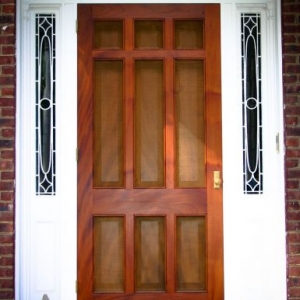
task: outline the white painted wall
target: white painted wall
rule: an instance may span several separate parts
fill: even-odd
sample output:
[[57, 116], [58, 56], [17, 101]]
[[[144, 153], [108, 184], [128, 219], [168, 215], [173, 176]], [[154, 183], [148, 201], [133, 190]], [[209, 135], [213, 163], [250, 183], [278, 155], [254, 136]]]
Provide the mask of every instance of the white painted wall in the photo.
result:
[[[280, 2], [255, 1], [245, 0], [237, 2], [223, 0], [221, 5], [222, 90], [224, 203], [225, 300], [286, 300], [286, 271], [284, 203], [282, 101], [281, 93], [280, 18]], [[76, 276], [76, 237], [77, 223], [76, 174], [77, 96], [77, 40], [75, 28], [77, 9], [76, 1], [19, 0], [17, 4], [18, 8], [18, 40], [17, 59], [18, 63], [17, 120], [17, 136], [16, 253], [16, 300], [40, 300], [45, 293], [52, 300], [76, 300], [75, 286]], [[55, 12], [58, 19], [57, 36], [57, 74], [58, 78], [57, 97], [57, 194], [53, 196], [35, 196], [35, 177], [34, 85], [34, 14], [40, 12]], [[264, 58], [263, 68], [264, 176], [264, 195], [244, 195], [242, 189], [242, 138], [239, 21], [239, 12], [260, 11], [262, 15], [263, 54]], [[280, 133], [280, 152], [276, 151], [276, 133]], [[152, 1], [158, 3], [179, 2], [181, 1]], [[121, 1], [105, 1], [115, 3]]]

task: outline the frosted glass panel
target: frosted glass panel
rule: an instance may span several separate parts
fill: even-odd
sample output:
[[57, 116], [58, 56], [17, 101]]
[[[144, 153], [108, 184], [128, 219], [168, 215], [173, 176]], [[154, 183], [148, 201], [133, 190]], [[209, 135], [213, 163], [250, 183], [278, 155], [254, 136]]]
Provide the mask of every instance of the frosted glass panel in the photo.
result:
[[93, 112], [94, 121], [93, 153], [94, 161], [94, 187], [123, 187], [123, 170], [124, 166], [123, 159], [123, 75], [123, 61], [96, 61], [94, 65], [94, 108]]
[[205, 129], [204, 125], [205, 120], [204, 105], [204, 69], [202, 60], [177, 60], [175, 63], [175, 86], [176, 94], [175, 98], [176, 122], [176, 185], [180, 187], [205, 187]]
[[176, 236], [177, 240], [176, 245], [176, 252], [177, 256], [176, 260], [177, 274], [177, 291], [202, 291], [206, 290], [206, 238], [205, 217], [178, 217], [177, 220]]
[[135, 66], [135, 186], [140, 187], [160, 187], [164, 186], [164, 108], [163, 73], [163, 61], [144, 61], [136, 61]]
[[164, 217], [136, 217], [135, 222], [135, 252], [136, 266], [135, 283], [137, 291], [165, 291], [165, 221]]
[[123, 217], [94, 217], [94, 292], [124, 292], [124, 222]]

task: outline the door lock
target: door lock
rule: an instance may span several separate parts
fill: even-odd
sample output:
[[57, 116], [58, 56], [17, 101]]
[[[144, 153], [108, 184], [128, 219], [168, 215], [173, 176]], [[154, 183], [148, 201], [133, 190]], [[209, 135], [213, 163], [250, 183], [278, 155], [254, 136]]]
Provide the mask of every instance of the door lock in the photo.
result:
[[220, 171], [215, 171], [213, 172], [214, 180], [214, 189], [220, 189], [222, 184], [221, 173]]

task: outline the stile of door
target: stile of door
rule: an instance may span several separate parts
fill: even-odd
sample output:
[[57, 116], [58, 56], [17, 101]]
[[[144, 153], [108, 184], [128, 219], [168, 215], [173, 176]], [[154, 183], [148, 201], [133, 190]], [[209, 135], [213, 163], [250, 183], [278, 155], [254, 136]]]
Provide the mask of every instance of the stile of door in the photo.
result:
[[205, 5], [195, 4], [111, 4], [91, 5], [79, 4], [78, 9], [78, 147], [79, 151], [78, 172], [78, 300], [95, 299], [208, 299], [223, 300], [223, 264], [222, 189], [220, 185], [214, 186], [214, 172], [222, 171], [221, 152], [220, 35], [220, 7], [216, 4]]

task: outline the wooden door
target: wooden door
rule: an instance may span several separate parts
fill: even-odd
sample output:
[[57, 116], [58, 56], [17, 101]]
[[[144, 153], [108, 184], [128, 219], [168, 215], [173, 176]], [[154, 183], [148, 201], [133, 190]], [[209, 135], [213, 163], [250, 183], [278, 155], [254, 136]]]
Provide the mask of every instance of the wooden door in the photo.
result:
[[170, 4], [156, 4], [140, 5], [126, 4], [104, 5], [78, 5], [78, 231], [78, 299], [185, 299], [223, 299], [222, 190], [218, 180], [221, 169], [221, 106], [220, 83], [220, 5]]

